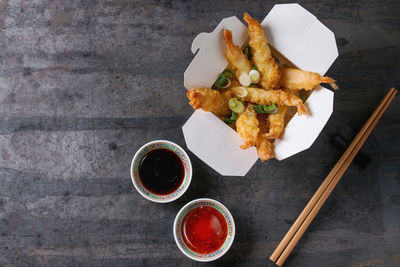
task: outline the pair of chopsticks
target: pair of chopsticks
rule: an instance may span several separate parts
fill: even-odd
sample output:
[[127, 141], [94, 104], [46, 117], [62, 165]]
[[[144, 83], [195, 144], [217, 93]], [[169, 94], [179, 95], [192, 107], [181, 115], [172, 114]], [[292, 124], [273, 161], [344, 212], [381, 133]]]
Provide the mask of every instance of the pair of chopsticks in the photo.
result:
[[321, 185], [304, 209], [294, 223], [278, 246], [270, 257], [270, 259], [279, 266], [283, 264], [302, 236], [328, 197], [329, 196], [344, 173], [379, 120], [398, 91], [393, 88], [392, 87], [380, 104], [361, 129], [357, 135]]

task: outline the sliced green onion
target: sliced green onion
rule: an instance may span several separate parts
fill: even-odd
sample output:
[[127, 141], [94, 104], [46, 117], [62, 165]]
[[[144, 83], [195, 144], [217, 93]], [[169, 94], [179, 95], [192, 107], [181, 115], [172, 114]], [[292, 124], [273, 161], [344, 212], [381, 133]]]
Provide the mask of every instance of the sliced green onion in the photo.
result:
[[233, 73], [230, 69], [226, 69], [222, 72], [222, 76], [223, 75], [227, 78], [232, 79], [233, 77]]
[[251, 49], [249, 45], [247, 45], [247, 46], [243, 48], [242, 52], [247, 56], [248, 60], [251, 60], [252, 56], [252, 54]]
[[228, 80], [233, 78], [233, 74], [231, 70], [227, 69], [225, 69], [218, 77], [213, 87], [216, 87], [217, 89], [226, 88], [230, 86], [230, 81], [231, 80]]
[[243, 86], [249, 86], [251, 83], [251, 79], [249, 75], [245, 73], [243, 73], [239, 76], [239, 80], [238, 78], [240, 84]]
[[234, 112], [238, 113], [242, 113], [245, 109], [244, 103], [235, 98], [230, 98], [228, 102], [229, 109], [233, 111]]
[[265, 113], [263, 109], [263, 105], [256, 105], [253, 107], [256, 112], [259, 113]]
[[253, 71], [252, 69], [249, 73], [250, 80], [251, 78], [251, 83], [253, 84], [257, 84], [260, 80], [260, 73], [258, 71], [253, 69]]
[[221, 87], [223, 88], [228, 88], [231, 84], [231, 80], [228, 78], [226, 78], [226, 82], [224, 86]]
[[216, 86], [219, 88], [222, 88], [225, 84], [226, 80], [225, 75], [221, 74], [218, 78], [216, 82]]
[[259, 113], [266, 113], [273, 114], [278, 112], [278, 106], [275, 104], [271, 104], [273, 105], [256, 105], [253, 107], [256, 112]]
[[224, 119], [225, 123], [230, 124], [231, 124], [235, 121], [237, 120], [237, 113], [233, 111], [232, 112], [231, 117], [228, 118], [228, 117]]

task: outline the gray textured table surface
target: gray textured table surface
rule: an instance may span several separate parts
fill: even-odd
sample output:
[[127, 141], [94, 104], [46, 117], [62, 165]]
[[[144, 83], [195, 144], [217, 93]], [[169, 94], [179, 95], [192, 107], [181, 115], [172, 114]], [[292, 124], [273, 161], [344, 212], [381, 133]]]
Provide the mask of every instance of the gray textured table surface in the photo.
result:
[[[225, 17], [248, 11], [261, 20], [273, 6], [273, 1], [238, 2], [224, 1], [86, 1], [2, 0], [0, 4], [0, 266], [64, 265], [109, 266], [202, 266], [185, 257], [176, 247], [172, 234], [172, 223], [177, 212], [186, 202], [199, 197], [209, 197], [221, 201], [231, 210], [237, 225], [236, 239], [229, 253], [210, 266], [257, 266], [270, 265], [265, 261], [343, 152], [329, 145], [329, 135], [339, 133], [349, 140], [353, 138], [391, 86], [400, 86], [400, 5], [398, 1], [302, 1], [302, 5], [314, 14], [335, 33], [340, 55], [327, 74], [337, 79], [341, 89], [335, 93], [334, 113], [324, 129], [311, 148], [284, 161], [257, 162], [246, 177], [222, 177], [189, 152], [194, 168], [194, 177], [188, 192], [176, 202], [164, 205], [148, 202], [135, 191], [130, 181], [129, 168], [132, 156], [143, 143], [156, 139], [171, 140], [185, 147], [181, 127], [192, 112], [184, 93], [183, 73], [193, 56], [190, 50], [192, 40], [198, 33], [210, 31]], [[361, 150], [373, 157], [371, 164], [364, 170], [352, 165], [287, 261], [287, 266], [398, 266], [400, 262], [400, 107], [400, 96], [397, 96]]]

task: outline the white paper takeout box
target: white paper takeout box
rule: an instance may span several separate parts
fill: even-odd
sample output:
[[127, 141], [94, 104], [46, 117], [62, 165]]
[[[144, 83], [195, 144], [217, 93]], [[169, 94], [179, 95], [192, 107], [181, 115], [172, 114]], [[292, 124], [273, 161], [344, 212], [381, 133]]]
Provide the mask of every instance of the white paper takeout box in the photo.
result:
[[[298, 4], [276, 4], [262, 22], [270, 44], [300, 69], [315, 72], [324, 75], [338, 55], [334, 34], [313, 15]], [[240, 147], [243, 141], [239, 134], [211, 113], [197, 109], [182, 127], [185, 140], [188, 148], [203, 161], [222, 175], [231, 176], [244, 176], [258, 159], [255, 146], [244, 151]], [[232, 31], [234, 44], [241, 46], [248, 40], [247, 28], [237, 17], [233, 16], [222, 20], [212, 33], [200, 33], [194, 40], [192, 44], [192, 51], [196, 56], [186, 70], [184, 74], [184, 85], [187, 89], [205, 87], [211, 87], [219, 75], [226, 67], [228, 63], [224, 55], [224, 42], [222, 38], [222, 29], [228, 29]], [[275, 141], [275, 156], [278, 160], [282, 160], [310, 147], [324, 127], [333, 110], [333, 92], [323, 87], [313, 91], [306, 102], [311, 114], [301, 116], [295, 115], [286, 126], [283, 138]]]

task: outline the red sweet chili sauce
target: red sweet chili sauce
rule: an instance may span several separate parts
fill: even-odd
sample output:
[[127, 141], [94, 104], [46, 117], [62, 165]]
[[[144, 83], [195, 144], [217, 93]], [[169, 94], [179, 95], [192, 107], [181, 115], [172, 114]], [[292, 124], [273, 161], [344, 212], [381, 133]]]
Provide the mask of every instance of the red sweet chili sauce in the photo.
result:
[[187, 247], [196, 253], [207, 254], [217, 251], [224, 243], [227, 237], [228, 228], [227, 223], [224, 217], [217, 209], [207, 206], [200, 206], [191, 210], [183, 219], [181, 228], [183, 240]]

